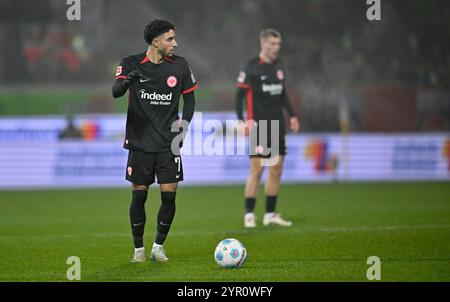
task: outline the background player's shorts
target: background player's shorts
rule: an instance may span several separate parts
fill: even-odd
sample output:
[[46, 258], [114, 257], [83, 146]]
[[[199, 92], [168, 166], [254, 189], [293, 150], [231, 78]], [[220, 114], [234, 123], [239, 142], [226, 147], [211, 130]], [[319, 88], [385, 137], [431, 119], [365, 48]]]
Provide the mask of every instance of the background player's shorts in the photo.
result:
[[155, 182], [155, 177], [156, 175], [158, 184], [176, 183], [183, 180], [183, 171], [181, 157], [179, 156], [175, 156], [171, 151], [151, 153], [138, 151], [129, 150], [126, 172], [126, 179], [131, 182], [138, 185], [150, 185]]
[[[268, 130], [263, 133], [260, 133], [260, 127], [256, 126], [251, 132], [249, 137], [250, 149], [250, 157], [270, 158], [279, 155], [283, 156], [287, 154], [287, 151], [285, 139], [285, 131], [283, 128], [279, 129], [278, 133], [275, 133], [273, 138], [271, 134], [270, 123], [268, 123]], [[276, 150], [276, 145], [272, 146], [272, 139], [279, 139], [278, 140], [278, 150]], [[253, 139], [254, 135], [252, 137], [253, 131], [256, 131], [257, 136], [256, 141]], [[268, 149], [274, 149], [267, 155]]]

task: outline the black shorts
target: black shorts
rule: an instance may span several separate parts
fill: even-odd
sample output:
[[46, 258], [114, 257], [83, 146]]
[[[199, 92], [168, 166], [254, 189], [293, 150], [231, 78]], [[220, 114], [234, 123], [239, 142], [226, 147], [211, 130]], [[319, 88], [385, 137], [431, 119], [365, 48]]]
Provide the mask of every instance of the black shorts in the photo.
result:
[[[276, 133], [271, 134], [270, 123], [268, 123], [268, 128], [263, 134], [258, 126], [254, 127], [250, 133], [249, 144], [250, 142], [250, 157], [270, 158], [279, 155], [283, 156], [287, 154], [287, 151], [285, 139], [285, 132], [284, 128], [278, 129], [280, 130]], [[278, 140], [278, 148], [272, 144], [272, 140]], [[256, 132], [256, 140], [255, 137], [255, 130]], [[284, 127], [284, 125], [280, 126]], [[268, 150], [273, 149], [274, 150]]]
[[138, 151], [129, 150], [126, 172], [126, 179], [131, 182], [138, 185], [146, 185], [148, 186], [155, 182], [155, 177], [156, 175], [158, 184], [176, 183], [183, 180], [183, 171], [181, 157], [179, 156], [175, 156], [171, 151], [150, 153]]

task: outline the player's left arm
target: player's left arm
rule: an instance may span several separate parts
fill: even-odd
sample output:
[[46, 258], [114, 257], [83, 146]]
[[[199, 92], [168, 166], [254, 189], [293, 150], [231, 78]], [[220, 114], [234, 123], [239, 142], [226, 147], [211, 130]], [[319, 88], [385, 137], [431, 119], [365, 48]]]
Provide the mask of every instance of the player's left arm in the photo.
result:
[[281, 64], [282, 76], [283, 91], [282, 98], [282, 106], [286, 111], [288, 114], [289, 118], [290, 130], [295, 133], [299, 131], [300, 129], [300, 123], [291, 105], [287, 91], [286, 85], [285, 68], [284, 61], [280, 60]]
[[183, 107], [182, 120], [186, 120], [189, 124], [192, 119], [195, 111], [195, 103], [196, 105], [194, 92], [193, 91], [186, 94], [183, 94]]
[[189, 124], [193, 117], [195, 109], [195, 103], [196, 105], [194, 91], [198, 88], [198, 84], [191, 70], [186, 63], [186, 69], [182, 81], [183, 106], [182, 120], [186, 121]]
[[283, 86], [283, 108], [285, 109], [289, 116], [289, 120], [290, 126], [291, 131], [295, 133], [299, 131], [300, 127], [300, 124], [298, 119], [295, 114], [290, 102], [286, 89], [286, 85], [284, 83]]

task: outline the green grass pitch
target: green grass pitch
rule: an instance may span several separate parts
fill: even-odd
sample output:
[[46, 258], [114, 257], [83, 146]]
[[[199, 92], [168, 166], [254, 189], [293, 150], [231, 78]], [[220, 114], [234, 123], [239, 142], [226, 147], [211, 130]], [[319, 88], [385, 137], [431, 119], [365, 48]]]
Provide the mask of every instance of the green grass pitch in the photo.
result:
[[[177, 196], [177, 210], [173, 226], [165, 245], [169, 263], [130, 263], [133, 251], [128, 214], [131, 194], [129, 189], [103, 189], [36, 191], [0, 191], [0, 281], [66, 281], [66, 270], [71, 266], [65, 263], [69, 256], [78, 256], [81, 261], [81, 281], [367, 281], [366, 273], [369, 266], [366, 262], [369, 256], [378, 256], [381, 260], [381, 281], [450, 281], [450, 183], [425, 183], [313, 184], [282, 185], [277, 210], [295, 223], [291, 228], [261, 226], [264, 207], [263, 193], [257, 203], [258, 228], [249, 230], [243, 228], [243, 186], [203, 187], [180, 187]], [[215, 246], [220, 240], [229, 237], [237, 238], [246, 245], [249, 255], [246, 265], [240, 269], [223, 269], [217, 266], [213, 257]], [[158, 187], [152, 187], [146, 206], [147, 220], [145, 239], [148, 253], [154, 238], [156, 212], [161, 202]]]

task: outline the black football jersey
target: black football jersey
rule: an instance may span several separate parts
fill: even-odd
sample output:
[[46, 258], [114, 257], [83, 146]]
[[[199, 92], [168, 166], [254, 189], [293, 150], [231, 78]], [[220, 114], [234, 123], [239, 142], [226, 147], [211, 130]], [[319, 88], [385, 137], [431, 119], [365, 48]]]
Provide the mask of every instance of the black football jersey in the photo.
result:
[[126, 134], [124, 144], [124, 148], [131, 150], [137, 150], [145, 152], [164, 152], [170, 150], [171, 141], [179, 132], [171, 132], [171, 127], [173, 122], [179, 120], [179, 101], [180, 95], [190, 93], [198, 87], [195, 79], [186, 60], [182, 57], [174, 55], [170, 57], [166, 57], [163, 62], [159, 64], [155, 64], [150, 61], [144, 52], [139, 54], [130, 56], [123, 59], [117, 68], [116, 75], [116, 81], [121, 78], [125, 79], [128, 73], [134, 70], [140, 71], [143, 75], [141, 79], [130, 85], [129, 90], [129, 100], [126, 125]]
[[265, 63], [259, 56], [252, 59], [246, 64], [244, 69], [239, 73], [237, 81], [237, 87], [247, 89], [246, 97], [247, 117], [248, 120], [280, 120], [281, 125], [284, 125], [282, 109], [285, 108], [290, 116], [294, 116], [287, 97], [285, 83], [285, 69], [282, 60], [278, 59], [272, 63]]

